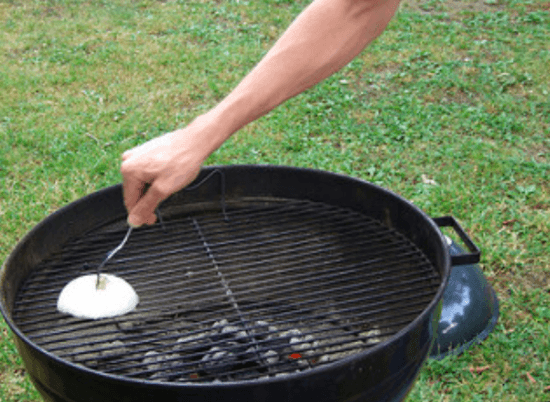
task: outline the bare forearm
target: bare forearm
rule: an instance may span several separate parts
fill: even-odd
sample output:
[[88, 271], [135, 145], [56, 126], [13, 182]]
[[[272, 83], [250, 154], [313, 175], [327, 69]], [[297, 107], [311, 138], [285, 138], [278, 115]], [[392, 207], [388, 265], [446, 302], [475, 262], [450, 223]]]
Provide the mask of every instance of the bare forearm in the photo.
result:
[[[268, 112], [279, 104], [327, 77], [345, 65], [382, 32], [394, 13], [400, 0], [315, 0], [294, 22], [261, 61], [221, 103], [207, 113], [198, 117], [186, 127], [164, 135], [125, 152], [121, 169], [124, 179], [123, 185], [125, 204], [129, 213], [128, 221], [131, 225], [152, 224], [156, 219], [154, 212], [159, 203], [173, 193], [189, 184], [197, 175], [204, 160], [221, 145], [229, 136], [248, 123]], [[146, 184], [150, 185], [147, 191], [143, 191]]]
[[347, 64], [381, 33], [395, 13], [400, 0], [316, 0], [298, 17], [263, 59], [211, 113], [215, 116], [223, 117], [226, 137], [250, 122], [265, 114], [284, 101], [298, 94], [329, 76]]

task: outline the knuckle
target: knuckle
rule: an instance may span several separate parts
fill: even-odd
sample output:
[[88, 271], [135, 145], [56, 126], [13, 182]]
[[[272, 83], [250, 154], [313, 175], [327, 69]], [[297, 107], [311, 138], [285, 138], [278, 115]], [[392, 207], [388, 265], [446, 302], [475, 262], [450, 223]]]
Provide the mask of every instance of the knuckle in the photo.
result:
[[169, 185], [159, 180], [158, 180], [153, 183], [148, 191], [153, 191], [153, 194], [156, 198], [164, 200], [166, 198], [171, 194], [171, 190]]
[[120, 167], [120, 171], [122, 175], [126, 176], [131, 174], [133, 171], [133, 170], [129, 161], [123, 161]]

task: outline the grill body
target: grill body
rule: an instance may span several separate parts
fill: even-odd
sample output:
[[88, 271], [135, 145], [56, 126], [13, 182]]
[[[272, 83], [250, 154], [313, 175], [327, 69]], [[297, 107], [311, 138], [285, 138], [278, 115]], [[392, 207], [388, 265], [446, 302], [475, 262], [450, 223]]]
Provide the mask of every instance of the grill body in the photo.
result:
[[319, 203], [363, 215], [402, 236], [418, 248], [433, 267], [439, 278], [432, 295], [418, 314], [406, 324], [365, 350], [326, 364], [278, 377], [226, 381], [221, 383], [163, 382], [95, 370], [60, 357], [28, 336], [16, 319], [18, 297], [28, 278], [32, 277], [38, 267], [53, 254], [63, 252], [64, 245], [85, 236], [96, 228], [123, 221], [126, 213], [122, 201], [121, 186], [115, 186], [90, 195], [65, 207], [48, 217], [33, 229], [16, 247], [3, 266], [0, 279], [2, 313], [14, 333], [16, 344], [31, 378], [47, 401], [148, 401], [152, 400], [181, 401], [327, 401], [398, 401], [405, 397], [430, 349], [437, 328], [442, 296], [450, 271], [450, 259], [443, 237], [434, 222], [411, 203], [387, 190], [363, 181], [344, 176], [313, 170], [271, 166], [228, 166], [204, 169], [197, 181], [201, 180], [217, 170], [221, 172], [218, 180], [213, 177], [191, 191], [180, 191], [163, 203], [161, 210], [168, 215], [184, 206], [189, 206], [185, 213], [193, 216], [208, 211], [218, 211], [221, 217], [226, 203], [230, 212], [233, 204], [274, 204], [291, 201]]

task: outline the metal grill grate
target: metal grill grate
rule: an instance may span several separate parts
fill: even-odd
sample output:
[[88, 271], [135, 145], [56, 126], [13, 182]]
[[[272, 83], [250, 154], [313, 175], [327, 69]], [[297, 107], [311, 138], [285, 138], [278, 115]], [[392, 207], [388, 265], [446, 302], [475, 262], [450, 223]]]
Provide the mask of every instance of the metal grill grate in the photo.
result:
[[139, 308], [125, 316], [97, 321], [80, 320], [56, 312], [57, 297], [65, 284], [79, 275], [92, 273], [108, 251], [119, 243], [125, 232], [124, 222], [113, 223], [65, 245], [61, 251], [42, 263], [18, 291], [13, 317], [21, 331], [36, 344], [62, 358], [105, 373], [158, 381], [193, 382], [244, 380], [283, 375], [316, 367], [365, 350], [392, 336], [419, 315], [433, 298], [440, 283], [439, 275], [424, 255], [407, 239], [396, 232], [357, 212], [320, 203], [301, 201], [282, 201], [250, 200], [245, 203], [227, 203], [227, 222], [219, 211], [210, 210], [166, 217], [162, 224], [135, 230], [126, 246], [105, 266], [105, 271], [126, 279], [140, 295]]

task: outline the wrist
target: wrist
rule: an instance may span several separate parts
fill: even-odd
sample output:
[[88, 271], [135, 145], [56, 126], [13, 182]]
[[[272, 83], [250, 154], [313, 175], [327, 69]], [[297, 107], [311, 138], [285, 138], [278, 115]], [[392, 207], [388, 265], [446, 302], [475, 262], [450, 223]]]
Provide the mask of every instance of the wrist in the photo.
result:
[[202, 163], [226, 141], [232, 133], [228, 131], [228, 126], [224, 124], [223, 115], [212, 110], [198, 116], [186, 127], [175, 131], [174, 134], [179, 142], [184, 141], [186, 148], [194, 150], [201, 163]]
[[221, 127], [222, 134], [226, 139], [249, 123], [250, 121], [255, 120], [250, 118], [250, 109], [255, 100], [249, 97], [247, 98], [239, 91], [233, 90], [230, 94], [217, 105], [208, 112], [209, 117], [214, 121], [218, 122]]

